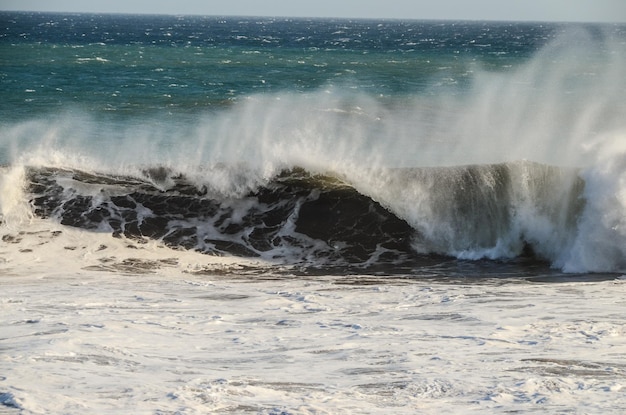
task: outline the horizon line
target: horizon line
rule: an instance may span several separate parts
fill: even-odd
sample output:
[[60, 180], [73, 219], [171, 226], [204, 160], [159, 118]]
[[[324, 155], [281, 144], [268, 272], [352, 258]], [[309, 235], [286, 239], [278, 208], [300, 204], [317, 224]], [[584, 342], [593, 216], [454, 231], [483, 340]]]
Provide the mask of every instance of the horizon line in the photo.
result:
[[419, 18], [413, 17], [409, 18], [389, 17], [359, 17], [337, 16], [306, 16], [272, 15], [208, 14], [200, 13], [177, 13], [157, 12], [153, 13], [147, 12], [116, 12], [108, 11], [104, 12], [92, 11], [69, 11], [47, 10], [8, 10], [0, 9], [0, 13], [31, 13], [50, 14], [87, 15], [115, 15], [138, 16], [160, 16], [183, 17], [204, 17], [227, 18], [268, 19], [321, 20], [351, 20], [374, 21], [422, 21], [445, 22], [469, 22], [484, 23], [489, 22], [498, 23], [533, 23], [564, 24], [626, 24], [626, 21], [594, 20], [552, 20], [530, 19], [516, 19], [502, 18], [504, 19], [488, 18], [481, 19], [475, 18], [447, 18], [429, 17]]

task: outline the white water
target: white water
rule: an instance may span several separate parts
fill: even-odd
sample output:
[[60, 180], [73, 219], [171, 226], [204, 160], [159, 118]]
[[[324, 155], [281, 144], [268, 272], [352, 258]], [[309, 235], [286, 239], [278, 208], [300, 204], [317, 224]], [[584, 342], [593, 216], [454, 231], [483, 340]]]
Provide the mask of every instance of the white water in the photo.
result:
[[84, 414], [131, 413], [324, 414], [351, 413], [373, 414], [506, 413], [587, 413], [620, 414], [626, 409], [625, 382], [626, 325], [622, 319], [626, 295], [624, 279], [590, 282], [535, 283], [511, 280], [471, 281], [377, 279], [365, 276], [269, 279], [245, 275], [244, 262], [170, 250], [153, 243], [143, 244], [65, 228], [50, 229], [50, 225], [35, 219], [17, 241], [6, 239], [0, 250], [0, 403], [0, 412], [32, 414]]

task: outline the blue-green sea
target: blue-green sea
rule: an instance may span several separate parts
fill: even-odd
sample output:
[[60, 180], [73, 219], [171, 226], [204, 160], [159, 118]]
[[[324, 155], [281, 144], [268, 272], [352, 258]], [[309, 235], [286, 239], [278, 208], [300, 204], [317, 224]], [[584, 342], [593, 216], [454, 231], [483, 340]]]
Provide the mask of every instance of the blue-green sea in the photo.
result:
[[[2, 16], [3, 119], [29, 118], [33, 111], [52, 113], [77, 107], [99, 115], [105, 111], [116, 111], [125, 115], [144, 114], [176, 114], [217, 110], [256, 94], [309, 93], [332, 87], [349, 90], [384, 98], [409, 97], [414, 94], [436, 94], [443, 88], [468, 88], [473, 73], [480, 68], [499, 71], [523, 64], [548, 42], [567, 29], [564, 25], [504, 23], [339, 20], [216, 17], [104, 15], [70, 15], [4, 12]], [[619, 31], [619, 27], [609, 27], [609, 31]]]

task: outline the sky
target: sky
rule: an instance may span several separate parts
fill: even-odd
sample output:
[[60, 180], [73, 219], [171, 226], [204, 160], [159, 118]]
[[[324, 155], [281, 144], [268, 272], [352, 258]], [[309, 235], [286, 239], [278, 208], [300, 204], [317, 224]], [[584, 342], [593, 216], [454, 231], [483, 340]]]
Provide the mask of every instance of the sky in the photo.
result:
[[120, 13], [179, 14], [254, 16], [325, 17], [367, 18], [438, 19], [471, 20], [556, 21], [626, 22], [626, 0], [305, 0], [152, 0], [148, 1], [118, 0], [95, 1], [77, 0], [0, 0], [0, 10]]

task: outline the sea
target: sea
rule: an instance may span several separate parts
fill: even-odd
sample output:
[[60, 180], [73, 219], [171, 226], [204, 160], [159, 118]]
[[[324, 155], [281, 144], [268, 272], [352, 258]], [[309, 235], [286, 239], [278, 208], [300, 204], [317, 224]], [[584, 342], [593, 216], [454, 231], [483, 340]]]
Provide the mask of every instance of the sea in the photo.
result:
[[486, 413], [622, 414], [626, 407], [626, 24], [335, 19], [2, 12], [0, 20], [0, 414], [395, 414]]

